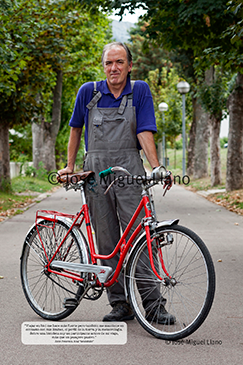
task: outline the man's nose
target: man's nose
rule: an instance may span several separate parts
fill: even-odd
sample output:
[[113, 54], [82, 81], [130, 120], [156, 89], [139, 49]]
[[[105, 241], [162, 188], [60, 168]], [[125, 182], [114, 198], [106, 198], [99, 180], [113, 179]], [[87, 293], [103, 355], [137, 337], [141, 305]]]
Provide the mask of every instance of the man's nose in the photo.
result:
[[113, 62], [112, 65], [111, 69], [113, 70], [113, 71], [117, 69], [117, 67], [116, 62]]

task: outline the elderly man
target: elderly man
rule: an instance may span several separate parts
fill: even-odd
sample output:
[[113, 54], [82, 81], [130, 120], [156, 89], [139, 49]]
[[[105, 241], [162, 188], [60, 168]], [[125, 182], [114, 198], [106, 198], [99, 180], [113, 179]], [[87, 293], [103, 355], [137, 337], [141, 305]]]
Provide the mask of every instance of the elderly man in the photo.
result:
[[[156, 130], [153, 102], [149, 86], [143, 81], [130, 81], [130, 73], [132, 69], [132, 56], [127, 46], [122, 43], [115, 42], [105, 46], [102, 55], [102, 62], [107, 79], [103, 81], [85, 83], [79, 90], [70, 124], [71, 128], [68, 150], [68, 160], [67, 167], [59, 172], [59, 174], [72, 173], [74, 169], [75, 161], [79, 146], [83, 126], [85, 126], [85, 141], [87, 153], [84, 164], [84, 171], [93, 170], [97, 177], [99, 172], [112, 166], [122, 166], [134, 175], [144, 175], [145, 173], [139, 150], [142, 148], [152, 168], [159, 166], [153, 135]], [[97, 187], [87, 187], [86, 195], [96, 236], [96, 240], [100, 254], [107, 255], [111, 253], [119, 239], [121, 230], [125, 229], [141, 198], [141, 186], [134, 184], [122, 188], [114, 184], [107, 195], [103, 195], [106, 188], [105, 183], [97, 180]], [[134, 315], [126, 299], [124, 291], [123, 279], [121, 276], [117, 283], [107, 290], [109, 301], [113, 310], [102, 319], [105, 321], [120, 321], [133, 319]], [[162, 323], [174, 323], [175, 319], [162, 305], [156, 320]], [[115, 268], [118, 260], [118, 256], [110, 260], [104, 260], [103, 264]], [[154, 300], [159, 294], [156, 289], [150, 301]], [[143, 303], [146, 310], [147, 303]]]

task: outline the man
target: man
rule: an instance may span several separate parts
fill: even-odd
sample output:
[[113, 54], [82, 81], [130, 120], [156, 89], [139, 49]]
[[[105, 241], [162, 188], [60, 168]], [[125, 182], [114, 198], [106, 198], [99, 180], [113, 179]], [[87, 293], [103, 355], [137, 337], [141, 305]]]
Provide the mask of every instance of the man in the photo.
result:
[[[105, 45], [102, 56], [102, 62], [107, 79], [96, 83], [85, 83], [79, 90], [70, 124], [71, 128], [68, 150], [68, 160], [67, 167], [58, 174], [73, 173], [75, 161], [79, 146], [83, 126], [85, 125], [85, 141], [87, 154], [85, 159], [84, 170], [93, 170], [97, 177], [99, 172], [112, 166], [121, 166], [125, 168], [133, 175], [144, 175], [145, 173], [139, 152], [142, 148], [152, 168], [159, 166], [153, 135], [156, 131], [156, 127], [152, 97], [148, 85], [142, 81], [130, 82], [130, 75], [132, 64], [132, 56], [127, 46], [118, 42]], [[107, 255], [111, 253], [119, 239], [121, 230], [125, 229], [141, 198], [141, 187], [137, 185], [127, 185], [122, 188], [114, 184], [107, 195], [103, 195], [107, 184], [97, 179], [97, 187], [88, 186], [86, 190], [87, 201], [90, 209], [92, 222], [96, 236], [96, 240], [100, 254]], [[126, 300], [122, 276], [117, 283], [107, 290], [109, 302], [113, 308], [111, 312], [102, 319], [105, 321], [121, 321], [135, 318]], [[175, 318], [162, 308], [160, 316], [162, 323], [168, 322], [173, 323]], [[103, 265], [111, 266], [115, 269], [118, 258], [116, 257], [111, 260], [103, 261]]]

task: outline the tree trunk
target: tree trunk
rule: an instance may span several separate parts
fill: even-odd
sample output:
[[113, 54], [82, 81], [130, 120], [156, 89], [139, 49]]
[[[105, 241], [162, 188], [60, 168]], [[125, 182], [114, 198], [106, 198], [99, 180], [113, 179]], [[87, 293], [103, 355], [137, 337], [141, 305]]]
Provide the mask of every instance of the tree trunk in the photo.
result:
[[[196, 110], [196, 135], [195, 144], [194, 167], [194, 173], [193, 175], [195, 179], [203, 178], [208, 176], [208, 145], [210, 133], [209, 122], [210, 118], [209, 113], [205, 112], [201, 105], [200, 106], [197, 101]], [[212, 67], [205, 71], [205, 81], [208, 85], [212, 84], [214, 75], [214, 68]]]
[[220, 128], [221, 118], [216, 118], [212, 116], [211, 115], [210, 122], [211, 135], [210, 142], [210, 148], [211, 170], [211, 186], [215, 186], [220, 184], [221, 182], [221, 169], [220, 148]]
[[44, 163], [45, 158], [43, 149], [44, 133], [44, 121], [42, 117], [39, 117], [40, 121], [36, 123], [34, 121], [32, 124], [32, 145], [33, 163], [33, 167], [37, 169], [39, 168], [39, 163], [42, 162]]
[[228, 99], [229, 121], [230, 119], [229, 128], [228, 146], [227, 163], [226, 186], [226, 190], [229, 191], [235, 190], [243, 188], [243, 75], [239, 73], [237, 75], [235, 88]]
[[33, 123], [32, 126], [33, 148], [33, 161], [34, 167], [38, 169], [40, 161], [42, 161], [46, 170], [51, 171], [56, 169], [55, 151], [55, 147], [56, 139], [60, 126], [61, 118], [61, 108], [62, 86], [62, 72], [60, 69], [57, 73], [56, 85], [53, 94], [52, 118], [51, 123], [45, 122], [43, 120], [39, 123]]
[[209, 127], [209, 118], [208, 113], [205, 112], [200, 104], [197, 102], [195, 107], [196, 119], [196, 134], [195, 143], [194, 162], [193, 178], [198, 179], [208, 176], [208, 144], [210, 132]]
[[1, 123], [0, 124], [0, 190], [8, 190], [10, 187], [10, 160], [9, 141], [9, 128], [7, 124]]
[[194, 96], [192, 99], [193, 109], [193, 119], [189, 134], [189, 142], [187, 156], [187, 173], [190, 177], [191, 176], [193, 175], [194, 167], [194, 159], [195, 149], [196, 129], [196, 106], [197, 100]]

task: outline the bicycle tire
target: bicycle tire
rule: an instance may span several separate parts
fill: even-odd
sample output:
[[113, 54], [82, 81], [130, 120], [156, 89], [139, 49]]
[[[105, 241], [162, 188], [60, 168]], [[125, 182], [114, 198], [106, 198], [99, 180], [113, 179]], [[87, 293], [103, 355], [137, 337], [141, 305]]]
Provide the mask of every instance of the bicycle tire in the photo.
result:
[[[203, 241], [192, 231], [184, 227], [177, 225], [161, 227], [156, 228], [156, 236], [158, 236], [153, 242], [153, 255], [156, 268], [161, 277], [167, 278], [158, 259], [158, 250], [162, 250], [163, 258], [166, 269], [175, 281], [170, 283], [167, 279], [167, 286], [163, 285], [161, 280], [156, 277], [152, 270], [148, 256], [147, 242], [145, 236], [140, 240], [131, 253], [127, 266], [126, 282], [130, 304], [138, 321], [147, 332], [160, 339], [171, 341], [179, 340], [190, 335], [199, 328], [206, 318], [211, 308], [213, 302], [215, 291], [215, 272], [213, 262], [209, 252]], [[174, 324], [159, 324], [157, 315], [159, 306], [164, 303], [163, 298], [166, 299], [165, 307], [168, 313], [174, 316], [176, 320]], [[173, 243], [168, 243], [168, 237], [173, 238]], [[149, 301], [153, 296], [156, 297]]]
[[[55, 221], [55, 224], [47, 220], [42, 220], [38, 225], [38, 232], [35, 225], [32, 227], [26, 236], [21, 257], [21, 264], [20, 268], [21, 274], [21, 281], [24, 293], [27, 300], [32, 309], [40, 316], [45, 319], [55, 321], [63, 319], [70, 315], [77, 307], [64, 308], [64, 298], [70, 298], [79, 299], [83, 293], [84, 288], [70, 279], [53, 273], [49, 273], [45, 271], [45, 267], [47, 260], [41, 243], [40, 236], [45, 247], [46, 252], [49, 260], [51, 258], [69, 229], [71, 224], [62, 220]], [[68, 262], [88, 263], [84, 251], [84, 247], [81, 246], [77, 236], [72, 230], [67, 237], [57, 256], [57, 260], [64, 260]]]

